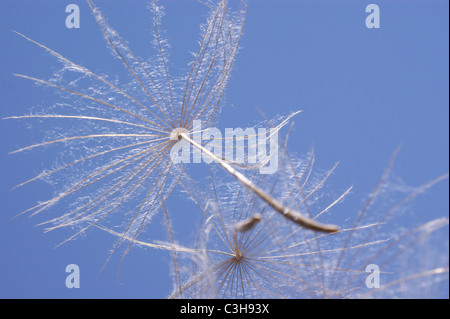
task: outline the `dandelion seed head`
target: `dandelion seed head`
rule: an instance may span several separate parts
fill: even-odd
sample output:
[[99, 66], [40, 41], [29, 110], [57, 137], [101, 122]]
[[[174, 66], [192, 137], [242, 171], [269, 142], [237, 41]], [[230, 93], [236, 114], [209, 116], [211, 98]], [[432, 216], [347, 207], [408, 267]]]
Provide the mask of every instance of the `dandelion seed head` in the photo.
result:
[[211, 5], [207, 22], [202, 29], [198, 51], [185, 75], [173, 75], [169, 62], [170, 45], [165, 37], [162, 26], [163, 8], [155, 1], [149, 3], [149, 12], [153, 23], [153, 54], [145, 58], [138, 57], [131, 49], [132, 44], [123, 39], [93, 1], [88, 1], [88, 5], [112, 56], [123, 65], [126, 72], [111, 73], [95, 71], [22, 34], [17, 34], [41, 48], [56, 59], [62, 66], [48, 79], [41, 79], [27, 75], [16, 75], [52, 89], [56, 92], [57, 101], [30, 115], [16, 118], [23, 120], [40, 120], [46, 136], [38, 143], [18, 150], [17, 152], [41, 149], [56, 154], [54, 163], [35, 177], [17, 186], [23, 186], [28, 183], [39, 180], [50, 183], [55, 190], [53, 197], [23, 212], [34, 215], [58, 206], [63, 213], [51, 217], [42, 223], [47, 231], [65, 228], [77, 230], [68, 240], [73, 239], [96, 226], [107, 225], [117, 230], [125, 237], [136, 239], [161, 209], [162, 202], [168, 198], [176, 186], [184, 166], [175, 164], [170, 160], [170, 151], [180, 140], [180, 132], [192, 132], [192, 121], [198, 119], [211, 126], [220, 108], [225, 89], [238, 49], [244, 21], [243, 12], [231, 12], [224, 1]]

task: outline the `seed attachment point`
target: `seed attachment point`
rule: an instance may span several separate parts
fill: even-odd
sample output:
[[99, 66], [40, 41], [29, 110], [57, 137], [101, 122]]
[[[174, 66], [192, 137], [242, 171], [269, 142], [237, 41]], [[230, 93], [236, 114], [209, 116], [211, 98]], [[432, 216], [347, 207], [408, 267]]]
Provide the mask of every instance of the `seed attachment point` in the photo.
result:
[[189, 133], [187, 129], [185, 128], [176, 128], [171, 131], [169, 139], [171, 140], [180, 141], [183, 137], [182, 138], [182, 133], [189, 135]]

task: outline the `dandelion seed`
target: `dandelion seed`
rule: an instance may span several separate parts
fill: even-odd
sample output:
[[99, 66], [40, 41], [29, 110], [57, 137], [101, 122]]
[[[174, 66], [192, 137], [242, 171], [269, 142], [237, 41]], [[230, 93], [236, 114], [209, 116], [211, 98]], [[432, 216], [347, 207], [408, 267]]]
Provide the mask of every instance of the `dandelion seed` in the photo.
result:
[[[65, 66], [54, 79], [46, 80], [27, 75], [15, 74], [16, 76], [54, 89], [69, 96], [74, 105], [83, 106], [79, 109], [62, 109], [60, 114], [42, 114], [8, 117], [14, 119], [75, 120], [86, 123], [90, 132], [80, 134], [81, 129], [73, 135], [63, 131], [62, 136], [18, 149], [15, 153], [46, 147], [69, 146], [71, 150], [80, 149], [89, 143], [98, 143], [90, 149], [89, 154], [32, 178], [18, 185], [22, 186], [37, 179], [56, 179], [67, 169], [82, 165], [90, 166], [91, 170], [80, 169], [81, 177], [66, 186], [56, 197], [38, 204], [22, 212], [35, 215], [58, 203], [67, 202], [71, 207], [68, 212], [47, 222], [52, 224], [46, 231], [67, 227], [77, 227], [76, 233], [65, 241], [72, 239], [99, 223], [110, 222], [113, 214], [124, 210], [128, 212], [124, 224], [122, 218], [123, 236], [115, 247], [113, 253], [125, 237], [136, 238], [152, 220], [178, 183], [185, 165], [175, 165], [170, 159], [170, 154], [174, 147], [185, 141], [200, 149], [284, 216], [300, 225], [314, 230], [332, 232], [337, 230], [337, 226], [320, 224], [287, 207], [260, 189], [223, 159], [217, 157], [188, 137], [196, 131], [192, 123], [199, 119], [210, 128], [221, 105], [222, 99], [239, 46], [246, 15], [247, 1], [240, 2], [240, 9], [235, 13], [231, 13], [225, 0], [209, 5], [211, 12], [203, 29], [198, 51], [187, 75], [182, 78], [175, 78], [169, 73], [166, 42], [160, 32], [162, 9], [155, 0], [150, 5], [153, 21], [157, 58], [149, 62], [141, 60], [132, 51], [128, 45], [110, 25], [93, 1], [87, 0], [97, 24], [113, 55], [121, 61], [128, 73], [128, 85], [124, 86], [106, 76], [97, 74], [65, 57], [61, 54], [16, 31], [18, 35], [49, 53]], [[77, 80], [70, 79], [70, 74], [82, 74]], [[81, 87], [80, 81], [87, 81], [88, 89]], [[125, 255], [130, 248], [131, 242], [126, 249]]]
[[[217, 185], [212, 174], [212, 195], [203, 192], [198, 184], [188, 176], [184, 175], [181, 182], [185, 189], [199, 206], [207, 220], [206, 229], [212, 228], [204, 251], [189, 252], [194, 255], [207, 254], [200, 261], [208, 261], [208, 265], [200, 265], [192, 271], [182, 286], [174, 291], [171, 297], [200, 298], [207, 296], [214, 296], [218, 298], [265, 298], [316, 297], [322, 294], [333, 294], [316, 279], [322, 271], [331, 271], [325, 262], [320, 263], [315, 256], [320, 254], [332, 256], [341, 249], [337, 248], [326, 251], [318, 249], [317, 240], [327, 241], [336, 236], [342, 236], [339, 232], [331, 234], [327, 233], [320, 235], [304, 228], [298, 228], [250, 190], [233, 182]], [[306, 180], [312, 176], [311, 157], [296, 167], [301, 173], [296, 176], [300, 179], [293, 182], [288, 177], [286, 168], [271, 178], [267, 176], [255, 175], [251, 182], [260, 187], [271, 179], [273, 183], [267, 192], [272, 196], [279, 195], [285, 204], [293, 201], [299, 203], [306, 197], [309, 197], [301, 204], [304, 208], [307, 201], [311, 206], [319, 190], [322, 179], [314, 182]], [[279, 189], [290, 190], [283, 194]], [[372, 241], [365, 246], [378, 244]], [[349, 230], [341, 230], [343, 234]], [[210, 199], [205, 203], [206, 198]]]
[[[391, 164], [351, 226], [339, 228], [335, 225], [320, 223], [342, 199], [350, 193], [351, 187], [324, 206], [318, 205], [320, 191], [335, 167], [319, 178], [313, 173], [314, 153], [302, 162], [284, 154], [284, 170], [270, 177], [256, 176], [249, 178], [237, 170], [235, 166], [248, 167], [217, 156], [189, 136], [201, 131], [192, 124], [198, 119], [206, 125], [205, 131], [212, 126], [222, 104], [222, 100], [239, 47], [246, 15], [247, 1], [241, 1], [239, 10], [231, 13], [225, 0], [204, 3], [211, 11], [202, 31], [198, 50], [185, 77], [174, 77], [169, 70], [167, 42], [161, 34], [162, 9], [155, 0], [149, 5], [153, 21], [156, 58], [146, 61], [136, 56], [127, 44], [111, 26], [92, 0], [86, 0], [112, 53], [127, 69], [127, 79], [119, 81], [110, 76], [97, 74], [18, 32], [14, 32], [56, 58], [64, 66], [49, 80], [28, 75], [14, 74], [20, 78], [57, 90], [69, 103], [58, 102], [42, 114], [8, 117], [17, 120], [39, 120], [77, 123], [75, 128], [68, 129], [56, 126], [43, 141], [11, 152], [35, 151], [40, 148], [53, 148], [68, 157], [61, 163], [22, 183], [18, 187], [37, 180], [49, 181], [62, 189], [54, 197], [24, 211], [32, 216], [59, 204], [67, 209], [63, 213], [42, 223], [48, 231], [68, 227], [75, 228], [75, 233], [64, 242], [73, 239], [93, 227], [104, 230], [119, 238], [113, 252], [123, 243], [128, 243], [121, 262], [133, 244], [171, 251], [176, 284], [171, 297], [313, 297], [377, 297], [397, 286], [432, 277], [443, 281], [448, 273], [448, 259], [414, 272], [409, 271], [401, 278], [393, 277], [377, 291], [369, 292], [362, 285], [368, 263], [378, 262], [383, 274], [390, 275], [399, 256], [412, 256], [411, 251], [425, 238], [448, 225], [448, 219], [435, 220], [396, 237], [379, 230], [405, 203], [449, 176], [443, 176], [411, 192], [371, 222], [363, 222], [377, 198], [391, 168]], [[175, 187], [180, 183], [199, 206], [205, 219], [205, 229], [195, 248], [186, 248], [176, 243], [165, 203]], [[212, 195], [201, 192], [201, 187], [186, 176], [184, 165], [176, 165], [170, 159], [170, 151], [184, 142], [199, 149], [242, 184], [230, 182], [224, 190], [212, 180]], [[170, 243], [147, 243], [136, 239], [162, 208]], [[182, 279], [182, 268], [178, 262], [180, 252], [196, 257], [197, 267]], [[295, 113], [294, 113], [276, 127], [278, 132]]]
[[[203, 298], [210, 295], [219, 298], [355, 298], [382, 297], [399, 285], [420, 281], [424, 287], [431, 288], [448, 278], [448, 260], [426, 259], [432, 262], [423, 270], [411, 274], [411, 264], [417, 264], [417, 249], [422, 242], [448, 225], [448, 218], [437, 219], [399, 235], [396, 230], [397, 237], [381, 229], [387, 224], [387, 216], [398, 212], [402, 205], [449, 176], [444, 175], [412, 191], [386, 211], [377, 212], [370, 222], [364, 220], [368, 208], [363, 208], [351, 226], [342, 228], [336, 233], [320, 235], [301, 228], [294, 228], [264, 202], [259, 202], [256, 196], [235, 185], [229, 187], [225, 184], [212, 183], [214, 204], [202, 205], [202, 199], [211, 197], [201, 191], [195, 181], [184, 175], [182, 183], [195, 202], [201, 207], [208, 226], [213, 232], [206, 237], [206, 249], [194, 251], [184, 248], [184, 252], [203, 263], [192, 269], [179, 287], [171, 294], [170, 298]], [[287, 203], [300, 202], [309, 213], [317, 205], [318, 185], [322, 185], [329, 174], [315, 182], [311, 182], [313, 158], [303, 160], [301, 165], [295, 165], [287, 155], [284, 160], [284, 170], [273, 179], [270, 193], [284, 190], [283, 200]], [[364, 284], [367, 276], [366, 267], [369, 263], [379, 265], [383, 283], [380, 289], [371, 290]], [[327, 213], [348, 194], [348, 190], [314, 216]], [[401, 276], [396, 263], [406, 255], [410, 262], [402, 265], [406, 271]], [[379, 199], [380, 184], [368, 199], [373, 202]], [[382, 178], [381, 184], [385, 182], [392, 166], [392, 161]], [[255, 176], [253, 182], [259, 185], [268, 180]], [[412, 295], [403, 289], [404, 296]], [[377, 211], [375, 207], [371, 207], [372, 214]]]
[[[440, 238], [438, 246], [426, 242], [448, 226], [448, 218], [436, 219], [409, 231], [400, 232], [398, 228], [383, 227], [393, 223], [386, 218], [396, 213], [409, 201], [441, 181], [449, 178], [446, 174], [420, 187], [401, 189], [407, 194], [385, 209], [379, 210], [375, 204], [379, 201], [385, 203], [381, 190], [388, 181], [393, 162], [393, 158], [375, 190], [369, 197], [368, 202], [356, 216], [354, 221], [349, 220], [350, 227], [343, 226], [337, 233], [319, 234], [294, 226], [253, 193], [239, 183], [218, 181], [215, 174], [211, 175], [211, 189], [204, 191], [196, 181], [184, 174], [181, 182], [186, 191], [200, 208], [205, 218], [203, 237], [199, 237], [194, 248], [178, 245], [171, 239], [169, 244], [138, 242], [142, 245], [177, 252], [176, 259], [181, 255], [193, 261], [191, 270], [185, 266], [174, 268], [177, 281], [170, 298], [365, 298], [393, 296], [410, 297], [414, 295], [414, 285], [420, 284], [421, 291], [431, 291], [426, 297], [436, 296], [433, 290], [448, 279], [448, 257], [437, 250], [431, 258], [422, 258], [418, 251], [421, 246], [429, 253], [433, 247], [442, 247], [442, 241], [449, 238]], [[285, 155], [283, 161], [283, 168], [275, 177], [254, 175], [252, 182], [261, 187], [268, 183], [268, 193], [282, 193], [283, 202], [303, 206], [309, 215], [319, 203], [321, 187], [330, 174], [325, 172], [320, 179], [312, 172], [314, 152], [307, 159], [295, 160]], [[380, 270], [382, 287], [371, 290], [365, 283], [367, 276], [366, 266], [374, 263]], [[315, 217], [330, 213], [331, 209], [349, 194], [349, 188], [323, 209], [319, 209]], [[424, 268], [416, 269], [414, 265], [425, 262]], [[118, 237], [123, 235], [108, 231]], [[369, 206], [371, 215], [367, 221]]]

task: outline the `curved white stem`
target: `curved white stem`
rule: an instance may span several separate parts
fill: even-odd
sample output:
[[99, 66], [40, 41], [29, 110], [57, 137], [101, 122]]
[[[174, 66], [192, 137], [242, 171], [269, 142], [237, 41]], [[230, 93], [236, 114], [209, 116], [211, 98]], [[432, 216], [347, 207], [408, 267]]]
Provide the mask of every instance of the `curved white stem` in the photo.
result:
[[246, 177], [222, 159], [218, 157], [207, 149], [193, 140], [185, 133], [181, 133], [178, 135], [195, 147], [199, 149], [212, 159], [233, 176], [267, 203], [274, 209], [288, 219], [301, 226], [314, 231], [319, 231], [331, 233], [332, 232], [336, 232], [340, 229], [335, 225], [319, 223], [303, 215], [298, 212], [287, 207], [255, 185]]

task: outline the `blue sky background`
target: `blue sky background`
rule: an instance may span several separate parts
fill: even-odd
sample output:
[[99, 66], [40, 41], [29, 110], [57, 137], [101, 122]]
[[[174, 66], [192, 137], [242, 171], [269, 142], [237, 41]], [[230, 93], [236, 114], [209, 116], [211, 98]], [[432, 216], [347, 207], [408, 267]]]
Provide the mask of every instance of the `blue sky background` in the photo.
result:
[[[295, 120], [296, 126], [290, 138], [290, 150], [302, 155], [314, 145], [316, 150], [316, 168], [330, 169], [337, 160], [340, 164], [328, 187], [338, 192], [353, 183], [354, 190], [350, 198], [339, 208], [339, 212], [357, 211], [363, 200], [375, 185], [397, 145], [403, 145], [393, 170], [407, 185], [418, 186], [447, 172], [449, 165], [448, 1], [338, 1], [250, 0], [242, 46], [226, 92], [226, 99], [217, 127], [246, 127], [261, 120], [257, 107], [270, 118], [278, 114], [286, 115], [295, 110], [304, 110]], [[120, 258], [114, 258], [99, 277], [98, 273], [112, 247], [113, 237], [98, 231], [53, 250], [70, 233], [58, 232], [43, 234], [41, 227], [33, 227], [40, 219], [29, 219], [23, 216], [11, 221], [12, 216], [52, 195], [51, 188], [42, 183], [34, 183], [13, 191], [8, 191], [14, 186], [40, 172], [45, 167], [43, 163], [52, 157], [51, 151], [6, 155], [13, 150], [40, 141], [22, 122], [2, 120], [0, 127], [1, 134], [0, 161], [0, 297], [39, 298], [162, 298], [168, 294], [172, 286], [168, 268], [169, 254], [151, 250], [134, 249], [121, 269], [120, 284], [115, 278]], [[7, 0], [0, 3], [0, 63], [1, 117], [26, 114], [36, 105], [56, 100], [54, 92], [12, 75], [18, 73], [45, 78], [60, 67], [54, 59], [10, 30], [16, 30], [93, 70], [108, 73], [108, 61], [113, 60], [85, 1], [17, 1]], [[206, 12], [205, 7], [197, 1], [166, 0], [161, 3], [167, 7], [163, 24], [172, 47], [171, 62], [176, 66], [184, 67], [191, 57], [187, 52], [196, 50], [196, 42]], [[137, 55], [145, 57], [149, 49], [151, 19], [145, 1], [96, 0], [96, 4]], [[415, 201], [414, 221], [418, 223], [449, 215], [448, 181], [444, 181]], [[70, 3], [78, 3], [81, 10], [81, 29], [65, 28], [65, 6]], [[81, 288], [68, 290], [65, 286], [65, 266], [72, 263], [79, 264], [81, 271]], [[367, 29], [365, 25], [365, 6], [370, 3], [378, 4], [381, 11], [381, 29]], [[178, 194], [168, 208], [176, 215], [176, 225], [180, 226], [189, 213]]]

